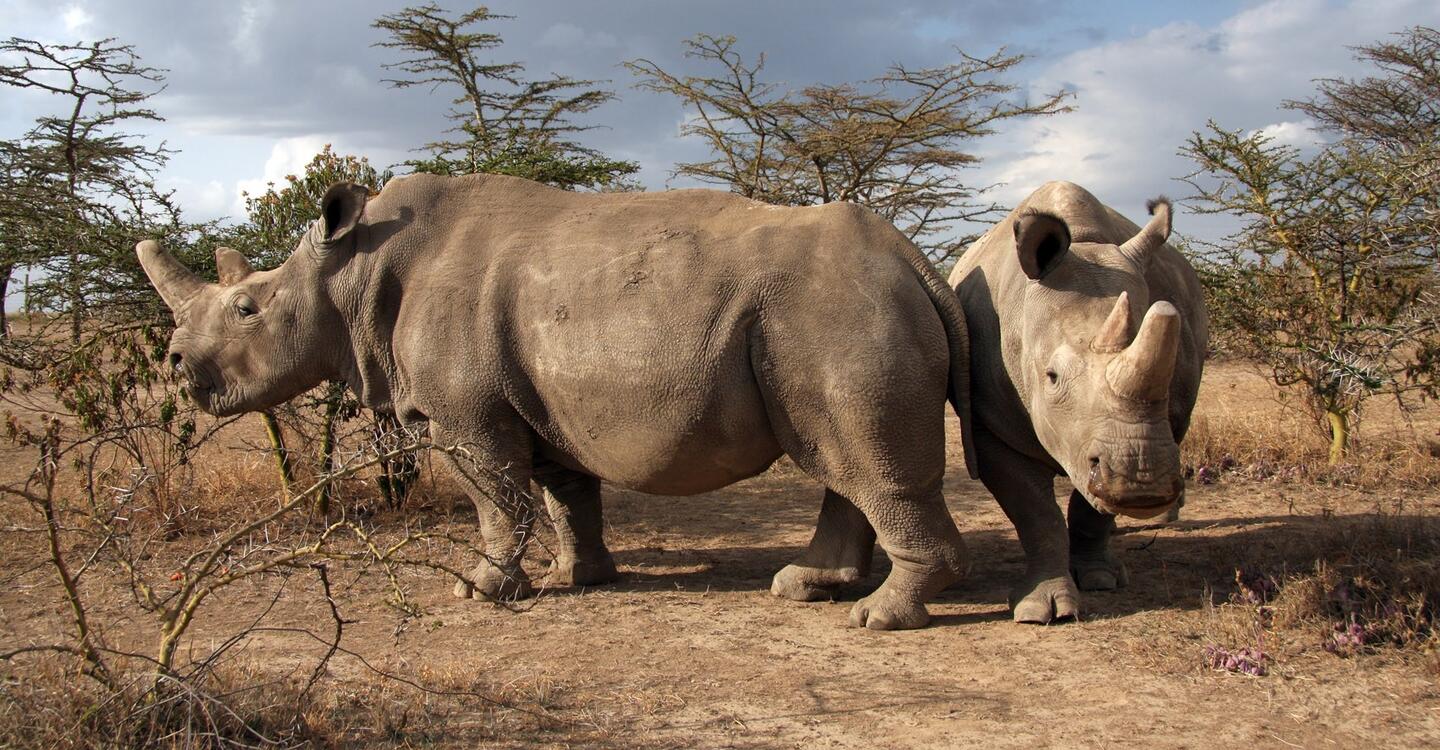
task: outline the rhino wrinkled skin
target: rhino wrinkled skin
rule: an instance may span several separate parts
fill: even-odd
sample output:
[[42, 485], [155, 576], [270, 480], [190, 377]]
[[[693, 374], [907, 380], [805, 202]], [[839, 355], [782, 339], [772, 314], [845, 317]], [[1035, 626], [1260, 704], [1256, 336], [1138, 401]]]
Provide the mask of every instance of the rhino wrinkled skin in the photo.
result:
[[929, 620], [923, 603], [963, 573], [965, 550], [942, 499], [944, 404], [948, 398], [968, 425], [966, 328], [959, 302], [914, 246], [884, 220], [851, 204], [781, 209], [716, 191], [578, 195], [510, 177], [414, 175], [394, 180], [375, 198], [353, 184], [334, 185], [322, 201], [323, 215], [280, 269], [254, 272], [234, 250], [217, 251], [220, 283], [203, 283], [151, 240], [136, 246], [142, 265], [177, 320], [169, 355], [198, 406], [217, 415], [267, 409], [329, 379], [345, 380], [365, 405], [415, 425], [428, 421], [435, 444], [465, 445], [471, 460], [449, 460], [477, 508], [487, 553], [457, 596], [524, 597], [532, 589], [519, 560], [516, 513], [532, 480], [541, 488], [559, 540], [551, 583], [592, 584], [615, 579], [615, 566], [601, 536], [600, 480], [647, 493], [681, 496], [709, 491], [762, 472], [783, 453], [825, 486], [820, 525], [803, 557], [777, 574], [772, 590], [783, 597], [814, 600], [866, 574], [875, 537], [894, 561], [887, 581], [851, 609], [850, 624], [878, 629], [919, 627]]
[[[965, 252], [949, 278], [965, 308], [970, 344], [970, 384], [974, 407], [974, 446], [981, 478], [1015, 525], [1027, 558], [1026, 577], [1010, 596], [1016, 621], [1041, 622], [1078, 615], [1079, 590], [1111, 589], [1126, 583], [1126, 571], [1108, 548], [1116, 513], [1144, 519], [1170, 511], [1181, 501], [1184, 486], [1178, 446], [1187, 429], [1199, 385], [1209, 328], [1198, 277], [1182, 255], [1166, 242], [1171, 231], [1171, 206], [1164, 198], [1152, 202], [1150, 222], [1142, 229], [1075, 184], [1053, 181], [1040, 187]], [[1054, 498], [1053, 481], [1063, 474], [1074, 487], [1069, 500], [1069, 527]]]

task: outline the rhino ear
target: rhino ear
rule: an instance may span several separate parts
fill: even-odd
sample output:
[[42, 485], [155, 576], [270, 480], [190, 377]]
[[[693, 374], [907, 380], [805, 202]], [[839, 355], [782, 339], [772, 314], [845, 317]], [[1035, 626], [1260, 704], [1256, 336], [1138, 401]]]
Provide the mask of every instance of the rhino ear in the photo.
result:
[[358, 223], [362, 215], [368, 194], [368, 190], [362, 186], [348, 182], [341, 182], [331, 186], [321, 200], [321, 223], [323, 238], [326, 242], [335, 242], [347, 235]]
[[1068, 249], [1071, 243], [1071, 234], [1065, 222], [1054, 215], [1038, 212], [1021, 214], [1013, 224], [1015, 244], [1020, 265], [1027, 276], [1032, 279], [1038, 279], [1048, 272]]
[[220, 247], [215, 250], [215, 255], [219, 284], [228, 286], [237, 283], [253, 272], [247, 260], [238, 252], [228, 247]]
[[1119, 246], [1119, 252], [1143, 269], [1147, 267], [1154, 254], [1168, 239], [1172, 230], [1172, 205], [1168, 198], [1162, 196], [1147, 202], [1147, 209], [1152, 217], [1138, 234]]

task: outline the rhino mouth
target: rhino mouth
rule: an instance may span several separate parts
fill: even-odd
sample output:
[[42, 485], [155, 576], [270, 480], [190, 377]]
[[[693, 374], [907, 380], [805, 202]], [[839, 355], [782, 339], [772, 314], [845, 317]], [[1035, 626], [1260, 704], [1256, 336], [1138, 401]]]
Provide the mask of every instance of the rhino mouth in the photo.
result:
[[1184, 479], [1176, 472], [1167, 478], [1163, 472], [1158, 478], [1153, 470], [1138, 472], [1139, 476], [1133, 476], [1103, 465], [1100, 461], [1093, 460], [1086, 484], [1087, 493], [1101, 512], [1140, 518], [1147, 518], [1163, 513], [1177, 502], [1184, 490]]
[[1168, 491], [1137, 493], [1133, 494], [1116, 492], [1111, 488], [1092, 480], [1087, 489], [1100, 511], [1112, 514], [1138, 518], [1149, 518], [1160, 514], [1168, 510], [1177, 503], [1183, 491], [1183, 479], [1177, 478]]
[[239, 400], [230, 388], [219, 388], [218, 381], [207, 376], [202, 372], [187, 367], [185, 375], [184, 389], [193, 403], [203, 411], [214, 416], [231, 416], [245, 410], [237, 407]]
[[215, 391], [211, 385], [198, 383], [194, 381], [190, 381], [185, 384], [185, 390], [192, 401], [202, 410], [210, 414], [214, 414]]

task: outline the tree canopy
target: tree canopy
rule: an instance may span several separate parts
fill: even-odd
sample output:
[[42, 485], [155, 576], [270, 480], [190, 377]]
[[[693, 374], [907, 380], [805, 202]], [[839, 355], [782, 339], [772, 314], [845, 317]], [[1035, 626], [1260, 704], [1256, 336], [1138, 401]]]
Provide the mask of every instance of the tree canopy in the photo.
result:
[[599, 82], [556, 75], [537, 80], [526, 79], [522, 62], [482, 63], [480, 57], [504, 44], [499, 34], [471, 29], [511, 17], [491, 13], [484, 5], [454, 17], [432, 3], [381, 16], [372, 25], [389, 36], [377, 46], [398, 51], [407, 57], [383, 67], [407, 76], [385, 80], [395, 88], [459, 89], [449, 116], [454, 125], [448, 132], [458, 137], [427, 144], [428, 157], [406, 163], [416, 171], [443, 174], [494, 173], [523, 177], [567, 189], [597, 189], [623, 187], [625, 178], [639, 170], [636, 163], [611, 159], [575, 140], [579, 134], [591, 128], [573, 121], [615, 98], [613, 93], [596, 87]]
[[915, 68], [897, 64], [878, 77], [860, 83], [824, 84], [792, 91], [762, 79], [765, 55], [748, 64], [738, 51], [736, 38], [699, 35], [686, 41], [686, 55], [712, 71], [702, 75], [679, 76], [644, 58], [625, 62], [641, 88], [675, 96], [694, 112], [681, 133], [704, 141], [713, 154], [709, 160], [678, 164], [673, 173], [724, 186], [746, 197], [783, 205], [811, 205], [845, 200], [865, 205], [894, 223], [935, 260], [943, 260], [973, 241], [976, 235], [952, 236], [957, 222], [991, 220], [1003, 214], [1004, 208], [984, 196], [986, 187], [969, 184], [964, 170], [980, 162], [969, 148], [973, 141], [993, 133], [1005, 120], [1067, 112], [1067, 92], [1055, 92], [1033, 102], [1013, 96], [1019, 87], [1001, 78], [1024, 58], [1001, 50], [987, 57], [973, 57], [957, 49], [957, 62], [937, 67]]
[[1285, 104], [1313, 117], [1329, 138], [1310, 153], [1275, 141], [1262, 132], [1230, 131], [1214, 123], [1194, 135], [1181, 151], [1198, 165], [1187, 181], [1197, 190], [1190, 205], [1202, 213], [1228, 214], [1241, 221], [1240, 229], [1219, 243], [1201, 244], [1200, 262], [1216, 327], [1235, 351], [1269, 365], [1278, 384], [1302, 386], [1331, 441], [1331, 461], [1340, 461], [1352, 439], [1353, 422], [1366, 398], [1385, 391], [1402, 400], [1409, 394], [1440, 395], [1440, 269], [1437, 265], [1437, 240], [1440, 236], [1440, 151], [1436, 98], [1440, 91], [1440, 33], [1419, 26], [1397, 35], [1393, 41], [1357, 48], [1357, 57], [1379, 67], [1378, 77], [1320, 80], [1315, 98]]

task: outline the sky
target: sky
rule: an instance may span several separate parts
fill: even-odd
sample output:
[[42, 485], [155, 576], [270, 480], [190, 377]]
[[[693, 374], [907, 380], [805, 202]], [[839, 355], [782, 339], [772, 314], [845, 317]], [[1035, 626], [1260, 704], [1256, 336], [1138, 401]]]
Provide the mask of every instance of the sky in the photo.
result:
[[[647, 190], [692, 186], [670, 175], [675, 163], [705, 158], [704, 145], [678, 135], [686, 114], [678, 100], [637, 89], [621, 61], [644, 57], [680, 74], [703, 71], [684, 58], [681, 41], [697, 33], [736, 36], [746, 57], [766, 53], [766, 79], [789, 87], [869, 79], [896, 63], [918, 68], [954, 62], [958, 50], [985, 56], [1002, 47], [1027, 57], [1007, 78], [1033, 97], [1062, 88], [1074, 93], [1073, 113], [1013, 123], [971, 147], [983, 160], [970, 177], [974, 185], [996, 184], [994, 199], [1011, 206], [1048, 179], [1074, 180], [1129, 217], [1142, 221], [1146, 199], [1163, 193], [1183, 200], [1191, 165], [1177, 153], [1188, 137], [1212, 119], [1231, 130], [1263, 130], [1300, 148], [1317, 142], [1309, 122], [1280, 103], [1313, 94], [1315, 79], [1365, 75], [1349, 47], [1374, 42], [1412, 25], [1440, 26], [1440, 2], [1429, 0], [1244, 0], [1123, 2], [1012, 0], [758, 1], [688, 2], [681, 0], [495, 0], [490, 11], [515, 17], [489, 26], [506, 40], [492, 61], [522, 61], [533, 79], [552, 73], [605, 81], [620, 96], [584, 120], [598, 127], [582, 139], [612, 157], [637, 161]], [[0, 8], [0, 34], [60, 43], [111, 37], [132, 45], [147, 65], [167, 69], [165, 86], [150, 103], [166, 121], [131, 131], [177, 151], [158, 176], [191, 220], [243, 217], [242, 191], [256, 192], [298, 170], [326, 143], [385, 168], [412, 156], [408, 150], [442, 136], [450, 95], [420, 87], [396, 90], [381, 82], [396, 52], [372, 46], [383, 37], [370, 23], [406, 4], [388, 0], [230, 0], [224, 3], [175, 0], [7, 0]], [[55, 112], [60, 100], [37, 92], [0, 89], [0, 138], [17, 138], [42, 113]], [[1202, 239], [1217, 239], [1224, 225], [1180, 210], [1175, 230]], [[446, 1], [439, 4], [460, 13], [474, 6]]]

